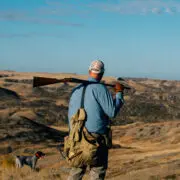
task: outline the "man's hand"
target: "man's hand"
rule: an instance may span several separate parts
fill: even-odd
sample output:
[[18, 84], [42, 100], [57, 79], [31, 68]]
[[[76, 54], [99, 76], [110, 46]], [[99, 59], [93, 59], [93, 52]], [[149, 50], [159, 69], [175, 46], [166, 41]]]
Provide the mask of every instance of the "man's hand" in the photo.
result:
[[118, 82], [117, 82], [114, 87], [114, 90], [117, 94], [119, 92], [123, 92], [124, 88], [123, 85], [122, 85]]

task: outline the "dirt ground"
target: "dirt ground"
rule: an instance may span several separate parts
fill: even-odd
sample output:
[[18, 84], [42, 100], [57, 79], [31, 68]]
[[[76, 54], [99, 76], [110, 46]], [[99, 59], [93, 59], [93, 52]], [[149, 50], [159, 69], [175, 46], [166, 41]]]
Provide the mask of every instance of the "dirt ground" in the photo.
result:
[[[176, 139], [174, 142], [174, 137], [179, 135], [178, 132], [180, 122], [178, 121], [171, 122], [163, 123], [163, 127], [167, 130], [161, 130], [161, 133], [158, 135], [154, 135], [148, 136], [150, 130], [151, 132], [153, 128], [162, 127], [162, 123], [148, 124], [141, 123], [137, 123], [129, 125], [113, 127], [113, 148], [109, 152], [109, 167], [107, 171], [106, 180], [139, 180], [180, 179], [180, 139]], [[39, 144], [32, 147], [30, 145], [22, 148], [18, 149], [18, 152], [13, 152], [16, 154], [22, 152], [26, 149], [32, 150], [33, 149], [39, 149], [46, 153], [46, 157], [38, 162], [39, 172], [35, 172], [31, 173], [30, 168], [25, 167], [20, 170], [5, 168], [1, 167], [1, 172], [2, 178], [6, 179], [10, 179], [11, 176], [14, 180], [21, 178], [25, 180], [28, 179], [36, 179], [36, 177], [43, 179], [67, 179], [70, 168], [57, 149], [57, 144], [53, 144], [43, 145]], [[142, 128], [145, 128], [147, 136], [142, 136], [142, 138], [139, 138], [139, 132], [143, 132]], [[66, 127], [58, 128], [60, 127], [52, 127], [66, 132], [67, 128]], [[85, 179], [89, 180], [88, 170], [84, 178]], [[1, 160], [5, 157], [1, 156]], [[172, 136], [168, 136], [169, 133]], [[148, 125], [149, 129], [146, 128]]]

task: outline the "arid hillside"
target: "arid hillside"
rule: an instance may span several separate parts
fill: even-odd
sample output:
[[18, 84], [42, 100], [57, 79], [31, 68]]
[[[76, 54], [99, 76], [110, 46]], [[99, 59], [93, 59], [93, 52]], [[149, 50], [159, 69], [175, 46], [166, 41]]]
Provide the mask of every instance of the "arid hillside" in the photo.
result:
[[[32, 86], [33, 76], [57, 78], [71, 77], [87, 79], [86, 75], [68, 74], [32, 73], [26, 73], [10, 71], [0, 71], [0, 161], [0, 179], [6, 180], [13, 179], [15, 180], [38, 179], [50, 180], [65, 179], [70, 169], [60, 154], [58, 149], [59, 145], [63, 145], [63, 137], [67, 135], [67, 115], [69, 98], [73, 87], [77, 85], [72, 83], [64, 84], [63, 83], [33, 88]], [[106, 178], [114, 180], [139, 180], [180, 179], [180, 118], [180, 81], [174, 81], [132, 78], [124, 78], [126, 82], [132, 89], [125, 92], [125, 104], [121, 111], [116, 118], [112, 120], [113, 130], [113, 147], [110, 151], [109, 160], [109, 167]], [[46, 158], [38, 162], [38, 172], [31, 172], [27, 166], [19, 171], [11, 168], [13, 165], [13, 156], [19, 154], [25, 154], [32, 155], [36, 150], [41, 150], [47, 154]], [[115, 78], [111, 77], [104, 77], [103, 81], [107, 83], [114, 83]], [[88, 179], [87, 175], [84, 179]]]
[[[84, 79], [87, 79], [87, 76], [72, 74], [60, 74], [38, 73], [26, 73], [14, 72], [0, 71], [0, 96], [2, 101], [0, 103], [0, 109], [13, 108], [17, 108], [22, 110], [20, 111], [28, 110], [26, 109], [33, 111], [36, 115], [41, 117], [41, 123], [49, 124], [53, 125], [62, 124], [66, 123], [67, 119], [67, 108], [71, 90], [76, 84], [71, 83], [69, 84], [64, 84], [62, 83], [34, 88], [32, 88], [32, 82], [33, 76], [50, 77], [57, 78], [72, 77]], [[119, 125], [124, 124], [135, 122], [137, 121], [150, 122], [168, 121], [169, 119], [174, 120], [180, 119], [180, 81], [153, 80], [151, 79], [134, 79], [125, 78], [127, 84], [132, 87], [132, 90], [125, 92], [125, 98], [126, 102], [121, 112], [113, 122], [113, 124]], [[116, 79], [112, 77], [106, 77], [102, 80], [108, 83], [113, 83]], [[13, 92], [8, 92], [10, 90]]]

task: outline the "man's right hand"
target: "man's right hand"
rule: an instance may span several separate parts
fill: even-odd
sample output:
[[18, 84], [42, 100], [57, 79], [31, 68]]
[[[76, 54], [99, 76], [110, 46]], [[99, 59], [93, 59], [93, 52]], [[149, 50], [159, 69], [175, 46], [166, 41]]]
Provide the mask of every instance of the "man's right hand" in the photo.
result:
[[124, 88], [123, 84], [122, 86], [119, 82], [117, 82], [114, 87], [114, 90], [117, 94], [119, 92], [123, 92]]

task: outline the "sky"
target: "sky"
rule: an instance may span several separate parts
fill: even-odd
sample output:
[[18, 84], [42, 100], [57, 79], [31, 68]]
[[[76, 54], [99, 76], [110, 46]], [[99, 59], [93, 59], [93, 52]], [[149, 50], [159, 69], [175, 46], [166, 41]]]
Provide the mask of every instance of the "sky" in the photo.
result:
[[0, 0], [0, 70], [12, 70], [24, 72], [43, 72], [87, 74], [89, 66], [92, 60], [99, 59], [105, 63], [105, 75], [119, 77], [136, 77], [175, 80], [180, 80], [180, 0]]

